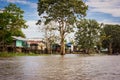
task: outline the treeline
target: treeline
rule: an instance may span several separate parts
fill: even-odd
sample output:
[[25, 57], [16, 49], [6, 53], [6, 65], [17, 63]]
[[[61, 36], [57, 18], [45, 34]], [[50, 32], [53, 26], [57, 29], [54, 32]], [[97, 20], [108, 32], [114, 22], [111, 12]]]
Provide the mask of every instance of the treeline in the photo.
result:
[[[51, 45], [55, 44], [57, 40], [58, 41], [59, 40], [60, 47], [60, 51], [61, 55], [64, 55], [65, 53], [66, 45], [65, 47], [66, 40], [65, 40], [67, 35], [73, 32], [75, 33], [75, 39], [72, 43], [80, 49], [84, 51], [84, 53], [91, 53], [96, 50], [98, 52], [99, 52], [103, 49], [107, 49], [109, 54], [119, 54], [120, 52], [120, 25], [104, 24], [105, 23], [99, 24], [96, 20], [86, 19], [85, 18], [86, 14], [87, 16], [86, 11], [88, 10], [88, 6], [81, 0], [70, 0], [68, 3], [68, 0], [59, 1], [57, 0], [39, 0], [38, 3], [38, 13], [40, 17], [40, 20], [38, 20], [37, 25], [41, 25], [41, 23], [42, 21], [45, 25], [43, 29], [45, 36], [44, 34], [47, 50], [48, 48], [49, 53], [52, 53], [50, 52], [51, 48]], [[0, 13], [0, 47], [1, 45], [4, 52], [7, 44], [8, 45], [12, 43], [13, 41], [12, 35], [13, 36], [18, 36], [25, 37], [21, 29], [23, 28], [27, 28], [27, 25], [25, 25], [25, 20], [23, 19], [23, 15], [24, 11], [22, 10], [14, 4], [9, 4], [8, 6], [4, 8], [3, 12]], [[40, 16], [44, 14], [47, 14], [43, 16]], [[58, 34], [57, 34], [54, 32], [58, 32]]]

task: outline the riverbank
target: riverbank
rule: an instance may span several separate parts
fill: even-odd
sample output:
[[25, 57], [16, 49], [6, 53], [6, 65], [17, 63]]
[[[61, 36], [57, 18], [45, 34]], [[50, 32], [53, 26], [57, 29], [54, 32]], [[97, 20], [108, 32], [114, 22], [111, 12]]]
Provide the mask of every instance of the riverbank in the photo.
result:
[[12, 53], [4, 52], [0, 52], [0, 57], [8, 57], [21, 56], [47, 56], [51, 54], [41, 54], [29, 53]]

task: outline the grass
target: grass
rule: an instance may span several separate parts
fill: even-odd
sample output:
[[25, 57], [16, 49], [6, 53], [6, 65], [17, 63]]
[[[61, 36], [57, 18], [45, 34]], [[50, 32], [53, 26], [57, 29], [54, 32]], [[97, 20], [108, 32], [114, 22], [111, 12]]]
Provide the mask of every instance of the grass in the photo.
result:
[[[35, 54], [35, 53], [10, 53], [10, 52], [0, 52], [0, 57], [15, 57], [15, 56], [48, 56], [51, 55], [51, 54]], [[100, 54], [82, 54], [82, 53], [74, 53], [74, 54], [79, 54], [80, 56], [100, 56], [100, 55], [106, 55], [106, 54], [100, 53]], [[54, 55], [56, 55], [55, 53]], [[53, 55], [53, 54], [52, 54]]]
[[41, 54], [29, 53], [12, 53], [4, 52], [0, 52], [0, 57], [8, 57], [21, 56], [47, 56], [51, 54]]

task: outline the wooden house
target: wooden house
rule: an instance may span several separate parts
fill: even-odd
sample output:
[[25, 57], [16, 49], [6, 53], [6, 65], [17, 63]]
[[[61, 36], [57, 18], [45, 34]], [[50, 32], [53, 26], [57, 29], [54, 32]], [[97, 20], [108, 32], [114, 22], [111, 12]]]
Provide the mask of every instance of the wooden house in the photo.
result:
[[14, 44], [15, 52], [22, 52], [23, 49], [28, 47], [27, 43], [27, 39], [20, 37], [13, 36]]
[[30, 51], [37, 53], [40, 53], [44, 51], [46, 47], [46, 46], [45, 42], [44, 42], [40, 40], [30, 39], [32, 40], [28, 40], [27, 43], [29, 45]]

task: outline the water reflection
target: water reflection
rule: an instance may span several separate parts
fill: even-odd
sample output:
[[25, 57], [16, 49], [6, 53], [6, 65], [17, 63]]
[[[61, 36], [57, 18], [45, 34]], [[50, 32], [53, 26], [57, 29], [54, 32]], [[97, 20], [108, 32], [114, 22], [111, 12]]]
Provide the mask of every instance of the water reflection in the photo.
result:
[[70, 54], [68, 55], [63, 56], [59, 55], [44, 56], [30, 57], [18, 57], [4, 58], [0, 58], [0, 80], [120, 80], [120, 61], [119, 63], [120, 58], [119, 58], [120, 56], [97, 56], [85, 57], [81, 57], [77, 55]]

